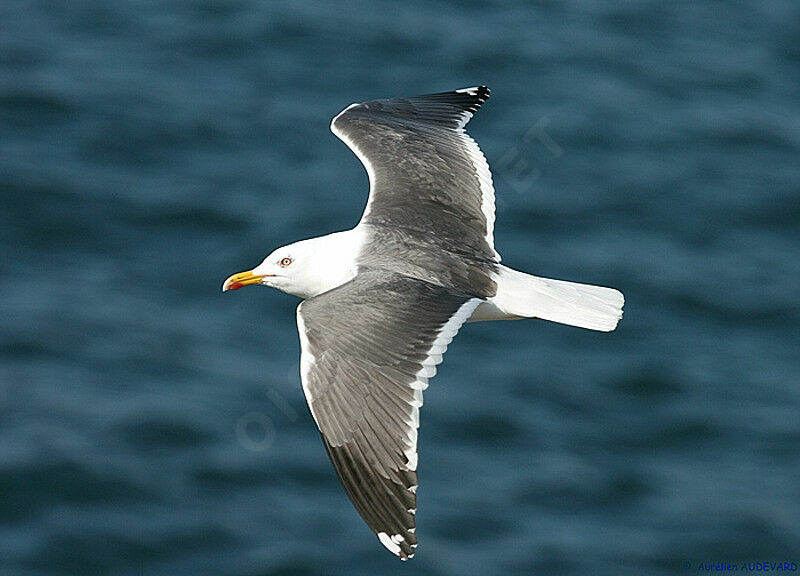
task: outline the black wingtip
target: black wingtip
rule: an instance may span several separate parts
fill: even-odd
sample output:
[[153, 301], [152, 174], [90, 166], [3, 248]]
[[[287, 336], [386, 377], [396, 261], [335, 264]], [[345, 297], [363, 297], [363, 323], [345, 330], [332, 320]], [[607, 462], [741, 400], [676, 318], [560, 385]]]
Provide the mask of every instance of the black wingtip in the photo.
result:
[[480, 102], [484, 102], [489, 98], [491, 94], [491, 90], [485, 85], [480, 85], [476, 87], [478, 92], [477, 93], [477, 97], [482, 101]]
[[491, 93], [490, 89], [485, 85], [475, 86], [454, 91], [454, 94], [466, 94], [474, 100], [468, 108], [470, 112], [476, 112], [485, 101], [490, 97]]
[[462, 128], [489, 97], [491, 93], [490, 89], [485, 85], [479, 85], [445, 92], [423, 95], [402, 99], [403, 101], [413, 104], [416, 108], [416, 119], [424, 119], [429, 122], [448, 124], [452, 122], [452, 127]]
[[349, 106], [333, 119], [332, 128], [335, 132], [340, 125], [346, 124], [349, 118], [361, 117], [376, 122], [382, 118], [403, 121], [414, 121], [419, 123], [461, 130], [489, 97], [491, 92], [485, 84], [444, 92], [405, 97], [373, 100]]

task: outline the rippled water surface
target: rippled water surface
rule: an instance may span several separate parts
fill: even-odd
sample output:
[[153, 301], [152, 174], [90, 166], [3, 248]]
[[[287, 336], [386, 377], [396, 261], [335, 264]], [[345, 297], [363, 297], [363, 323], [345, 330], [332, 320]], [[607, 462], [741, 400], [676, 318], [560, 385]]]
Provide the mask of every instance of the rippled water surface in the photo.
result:
[[[0, 11], [0, 575], [564, 574], [687, 574], [704, 562], [800, 561], [800, 6], [795, 2], [469, 2], [275, 3], [240, 0], [59, 3], [9, 0]], [[256, 287], [222, 295], [219, 284], [228, 274], [254, 266], [276, 245], [353, 226], [364, 206], [367, 179], [355, 156], [327, 130], [331, 117], [352, 101], [446, 90], [486, 82], [494, 95], [469, 126], [494, 168], [498, 201], [496, 243], [507, 264], [541, 275], [614, 286], [626, 294], [625, 317], [616, 333], [603, 334], [533, 321], [466, 325], [426, 395], [421, 434], [417, 557], [405, 565], [384, 550], [351, 507], [328, 461], [300, 389], [294, 297]]]

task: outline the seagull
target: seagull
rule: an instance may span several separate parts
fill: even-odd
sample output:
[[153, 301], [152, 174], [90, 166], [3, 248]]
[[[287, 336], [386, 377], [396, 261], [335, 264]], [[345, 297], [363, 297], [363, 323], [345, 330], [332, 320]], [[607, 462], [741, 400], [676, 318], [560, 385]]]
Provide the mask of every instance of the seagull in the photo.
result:
[[304, 299], [295, 310], [301, 348], [300, 371], [304, 395], [336, 473], [356, 510], [388, 550], [404, 561], [412, 557], [417, 546], [416, 526], [419, 411], [425, 390], [452, 339], [465, 322], [534, 318], [600, 331], [613, 331], [622, 315], [623, 295], [616, 289], [533, 276], [505, 266], [494, 246], [495, 196], [489, 165], [477, 144], [465, 131], [466, 124], [491, 94], [486, 85], [441, 93], [352, 103], [331, 121], [331, 130], [360, 160], [369, 176], [369, 196], [362, 216], [355, 228], [293, 243], [273, 251], [256, 268], [227, 277], [222, 287], [223, 292], [255, 284], [273, 287]]

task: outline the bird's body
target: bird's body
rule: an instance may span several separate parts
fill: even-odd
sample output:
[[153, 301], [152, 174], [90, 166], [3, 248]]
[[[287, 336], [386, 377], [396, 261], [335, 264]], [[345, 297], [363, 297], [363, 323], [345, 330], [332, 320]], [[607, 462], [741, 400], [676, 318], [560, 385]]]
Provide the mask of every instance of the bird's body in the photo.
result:
[[494, 246], [494, 191], [488, 165], [476, 143], [463, 130], [467, 122], [489, 95], [484, 86], [446, 93], [352, 104], [334, 119], [330, 128], [354, 151], [369, 172], [370, 194], [362, 219], [353, 229], [299, 242], [277, 249], [252, 270], [231, 276], [223, 286], [223, 291], [255, 283], [271, 286], [304, 299], [296, 311], [301, 344], [301, 376], [306, 399], [338, 475], [357, 510], [387, 548], [404, 560], [412, 556], [416, 547], [417, 432], [422, 394], [450, 342], [465, 321], [536, 318], [602, 331], [614, 330], [622, 313], [623, 295], [614, 289], [536, 277], [504, 266]]

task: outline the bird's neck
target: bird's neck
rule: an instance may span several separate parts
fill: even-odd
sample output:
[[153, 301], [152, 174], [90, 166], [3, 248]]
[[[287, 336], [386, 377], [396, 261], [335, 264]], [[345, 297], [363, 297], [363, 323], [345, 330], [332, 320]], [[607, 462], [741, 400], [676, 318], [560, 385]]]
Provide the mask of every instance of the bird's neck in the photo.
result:
[[310, 298], [333, 289], [349, 281], [356, 275], [357, 269], [356, 260], [361, 248], [363, 235], [361, 229], [355, 229], [339, 232], [307, 240], [312, 251], [310, 270], [305, 276], [301, 292], [296, 294], [302, 298]]

